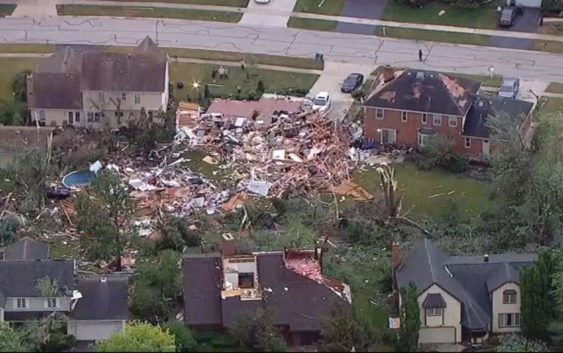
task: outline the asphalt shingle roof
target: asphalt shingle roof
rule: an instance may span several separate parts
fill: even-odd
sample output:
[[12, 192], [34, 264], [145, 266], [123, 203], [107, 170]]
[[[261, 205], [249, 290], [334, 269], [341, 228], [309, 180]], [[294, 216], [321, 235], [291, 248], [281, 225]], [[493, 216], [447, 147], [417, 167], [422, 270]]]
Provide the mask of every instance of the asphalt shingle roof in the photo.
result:
[[60, 290], [64, 292], [69, 296], [74, 287], [74, 260], [38, 260], [36, 261], [0, 261], [0, 289], [6, 297], [37, 297], [36, 286], [38, 280], [47, 277], [52, 280], [57, 280], [58, 285]]
[[101, 282], [101, 277], [96, 276], [82, 279], [78, 281], [76, 289], [82, 294], [82, 298], [78, 299], [77, 304], [70, 314], [71, 319], [78, 320], [128, 320], [128, 277], [107, 277], [105, 282]]
[[441, 294], [437, 293], [432, 293], [427, 295], [423, 303], [423, 308], [445, 308], [446, 304]]
[[43, 260], [49, 258], [49, 245], [43, 242], [35, 241], [31, 239], [27, 238], [22, 239], [9, 245], [5, 248], [4, 255], [4, 260]]

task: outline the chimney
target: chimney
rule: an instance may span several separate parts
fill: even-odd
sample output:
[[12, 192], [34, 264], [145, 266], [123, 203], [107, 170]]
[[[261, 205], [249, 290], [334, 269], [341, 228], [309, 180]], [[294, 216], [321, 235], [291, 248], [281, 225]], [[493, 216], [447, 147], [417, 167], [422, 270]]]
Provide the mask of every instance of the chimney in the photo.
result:
[[100, 277], [100, 282], [102, 283], [106, 283], [107, 282], [107, 278], [105, 277]]
[[401, 262], [401, 257], [400, 246], [397, 241], [393, 241], [392, 244], [392, 293], [393, 305], [397, 307], [399, 306], [399, 290], [396, 279], [396, 269], [400, 266]]
[[394, 71], [393, 67], [389, 66], [385, 66], [382, 71], [383, 81], [386, 83], [394, 79]]
[[484, 256], [484, 262], [487, 263], [489, 262], [489, 256], [490, 255], [486, 254]]
[[236, 254], [236, 248], [235, 239], [231, 233], [223, 233], [221, 239], [220, 248], [222, 256], [227, 257], [232, 256]]

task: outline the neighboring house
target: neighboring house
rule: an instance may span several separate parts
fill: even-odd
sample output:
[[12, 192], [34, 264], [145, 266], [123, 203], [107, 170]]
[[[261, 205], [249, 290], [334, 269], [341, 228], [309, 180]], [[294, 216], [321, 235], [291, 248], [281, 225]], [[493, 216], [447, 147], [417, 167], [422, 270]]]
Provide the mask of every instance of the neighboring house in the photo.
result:
[[67, 328], [68, 334], [72, 335], [79, 341], [95, 341], [108, 339], [114, 332], [123, 332], [128, 318], [128, 277], [101, 277], [95, 276], [79, 280], [76, 289], [78, 292], [76, 302], [73, 302], [70, 314]]
[[169, 93], [169, 69], [167, 57], [150, 38], [146, 37], [131, 54], [109, 52], [102, 49], [67, 46], [60, 47], [51, 57], [44, 59], [27, 79], [28, 106], [32, 123], [37, 122], [41, 125], [52, 126], [70, 125], [76, 127], [88, 127], [95, 128], [105, 126], [115, 127], [124, 126], [138, 118], [143, 111], [150, 118], [160, 111], [166, 111]]
[[[450, 256], [439, 250], [431, 240], [424, 239], [402, 258], [398, 244], [394, 242], [392, 251], [394, 274], [393, 283], [395, 296], [399, 292], [399, 288], [404, 287], [412, 282], [417, 286], [421, 317], [421, 327], [419, 333], [419, 343], [424, 345], [453, 344], [465, 342], [479, 343], [491, 333], [503, 333], [520, 331], [520, 307], [521, 299], [519, 285], [519, 273], [522, 268], [532, 265], [537, 259], [537, 254], [505, 254], [477, 256]], [[399, 306], [402, 301], [399, 294], [398, 299]]]
[[[69, 334], [74, 335], [77, 341], [94, 341], [107, 339], [113, 332], [122, 332], [128, 317], [128, 278], [119, 276], [77, 278], [75, 271], [75, 262], [71, 260], [49, 260], [49, 245], [25, 237], [5, 248], [0, 266], [0, 321], [22, 322], [47, 316], [55, 312], [68, 316], [67, 330]], [[54, 297], [43, 297], [39, 291], [38, 282], [46, 278], [57, 283], [59, 294]]]
[[281, 328], [285, 338], [294, 345], [311, 343], [319, 338], [321, 320], [329, 317], [331, 311], [335, 305], [351, 303], [351, 294], [347, 285], [323, 275], [319, 259], [320, 251], [315, 250], [256, 253], [248, 255], [235, 255], [232, 238], [225, 241], [222, 254], [189, 255], [183, 259], [184, 288], [184, 319], [189, 328], [202, 329], [226, 329], [234, 327], [238, 319], [244, 315], [253, 315], [257, 309], [270, 309], [273, 315], [274, 324]]
[[447, 74], [421, 70], [385, 68], [380, 75], [380, 83], [370, 94], [364, 103], [364, 136], [368, 142], [387, 144], [398, 144], [418, 148], [425, 147], [433, 136], [440, 136], [451, 140], [455, 151], [475, 159], [486, 159], [491, 152], [491, 137], [487, 127], [487, 118], [492, 115], [497, 116], [507, 114], [527, 137], [531, 123], [532, 104], [514, 99], [479, 94], [480, 83], [465, 78], [455, 77]]

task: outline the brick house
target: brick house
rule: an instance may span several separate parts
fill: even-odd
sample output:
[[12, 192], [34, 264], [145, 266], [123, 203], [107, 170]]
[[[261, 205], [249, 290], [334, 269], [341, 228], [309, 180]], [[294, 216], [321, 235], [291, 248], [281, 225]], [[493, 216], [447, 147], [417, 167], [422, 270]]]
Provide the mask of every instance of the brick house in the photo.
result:
[[502, 114], [507, 116], [519, 126], [523, 134], [527, 136], [531, 123], [532, 103], [498, 96], [479, 93], [480, 83], [467, 79], [436, 72], [406, 69], [398, 70], [387, 68], [381, 73], [379, 80], [380, 84], [372, 91], [364, 103], [364, 137], [369, 142], [388, 144], [398, 144], [418, 148], [425, 146], [432, 136], [441, 136], [452, 140], [455, 152], [469, 156], [473, 159], [485, 159], [491, 152], [492, 139], [487, 123], [487, 117]]

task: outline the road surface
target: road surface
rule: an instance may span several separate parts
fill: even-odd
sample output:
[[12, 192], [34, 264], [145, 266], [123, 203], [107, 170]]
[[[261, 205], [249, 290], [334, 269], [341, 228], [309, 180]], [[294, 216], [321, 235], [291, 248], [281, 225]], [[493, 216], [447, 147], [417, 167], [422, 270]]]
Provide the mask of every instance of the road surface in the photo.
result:
[[[314, 57], [315, 53], [324, 53], [325, 60], [374, 66], [387, 64], [432, 70], [476, 74], [487, 74], [491, 68], [495, 74], [552, 82], [563, 82], [563, 55], [558, 54], [462, 45], [422, 42], [382, 38], [365, 35], [314, 31], [284, 28], [252, 26], [239, 24], [171, 20], [108, 18], [94, 18], [55, 17], [39, 20], [24, 18], [0, 18], [0, 42], [21, 43], [31, 42], [36, 43], [100, 44], [111, 45], [135, 45], [147, 35], [157, 38], [160, 45], [168, 47], [208, 49], [291, 56]], [[423, 49], [424, 62], [418, 62], [418, 49]]]

